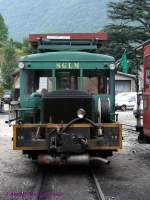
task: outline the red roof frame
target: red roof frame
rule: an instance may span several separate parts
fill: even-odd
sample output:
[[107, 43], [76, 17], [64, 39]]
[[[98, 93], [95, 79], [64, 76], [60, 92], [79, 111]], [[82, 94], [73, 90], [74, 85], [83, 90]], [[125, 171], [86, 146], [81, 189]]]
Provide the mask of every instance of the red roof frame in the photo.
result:
[[52, 37], [58, 36], [58, 40], [59, 38], [60, 37], [64, 37], [62, 36], [66, 37], [65, 36], [69, 38], [67, 39], [95, 39], [100, 41], [104, 41], [108, 40], [108, 37], [107, 33], [103, 32], [98, 32], [96, 33], [58, 33], [42, 34], [29, 34], [29, 42], [31, 43], [36, 41], [40, 39], [40, 38], [47, 39], [47, 36]]

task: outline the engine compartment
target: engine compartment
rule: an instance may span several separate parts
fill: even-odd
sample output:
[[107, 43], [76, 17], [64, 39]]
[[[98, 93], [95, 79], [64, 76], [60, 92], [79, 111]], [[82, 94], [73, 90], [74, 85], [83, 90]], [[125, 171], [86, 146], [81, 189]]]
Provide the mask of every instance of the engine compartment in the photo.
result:
[[93, 103], [92, 95], [81, 91], [73, 90], [65, 90], [63, 91], [54, 91], [50, 93], [49, 93], [42, 98], [41, 112], [42, 118], [42, 122], [45, 123], [50, 123], [48, 122], [55, 123], [67, 123], [77, 117], [77, 111], [81, 108], [85, 110], [86, 112], [86, 117], [92, 119], [93, 119], [92, 112], [94, 108]]

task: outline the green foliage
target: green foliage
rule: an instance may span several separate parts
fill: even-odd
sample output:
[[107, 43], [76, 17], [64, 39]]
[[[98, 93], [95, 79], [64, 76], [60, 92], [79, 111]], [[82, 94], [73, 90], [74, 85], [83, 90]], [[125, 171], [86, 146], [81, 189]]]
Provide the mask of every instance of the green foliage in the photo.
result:
[[108, 52], [112, 55], [117, 59], [121, 57], [123, 50], [126, 49], [127, 55], [127, 57], [129, 61], [129, 69], [130, 73], [135, 73], [136, 63], [134, 58], [135, 56], [134, 52], [134, 48], [138, 45], [149, 39], [150, 35], [150, 17], [149, 13], [150, 7], [150, 0], [122, 0], [124, 1], [115, 2], [113, 1], [108, 4], [109, 9], [108, 10], [108, 16], [112, 21], [112, 23], [106, 26], [105, 25], [104, 31], [108, 32], [109, 38], [109, 43], [107, 48]]
[[0, 44], [1, 44], [8, 39], [8, 29], [1, 14], [0, 15]]
[[0, 16], [0, 63], [1, 81], [0, 90], [2, 90], [4, 88], [11, 89], [12, 87], [12, 74], [15, 70], [17, 66], [17, 57], [20, 57], [18, 56], [23, 55], [31, 53], [31, 47], [30, 47], [27, 39], [24, 39], [22, 43], [20, 42], [13, 41], [12, 39], [8, 40], [8, 30], [7, 26], [6, 26], [3, 18], [1, 14]]
[[0, 83], [0, 98], [1, 98], [3, 93], [3, 89], [4, 89], [2, 85]]
[[17, 41], [13, 41], [13, 46], [14, 44], [15, 49], [22, 49], [22, 43]]
[[123, 29], [128, 32], [128, 40], [131, 42], [136, 42], [140, 43], [148, 39], [149, 38], [150, 28], [150, 17], [149, 13], [150, 7], [150, 0], [125, 0], [117, 3], [115, 2], [111, 2], [108, 4], [109, 8], [108, 13], [109, 18], [115, 21], [115, 23], [117, 29], [119, 25], [123, 25]]
[[24, 38], [22, 44], [22, 50], [24, 54], [28, 54], [32, 53], [32, 49], [27, 38]]
[[11, 79], [12, 74], [15, 70], [17, 66], [16, 61], [16, 55], [15, 48], [12, 41], [8, 41], [3, 50], [3, 60], [4, 60], [1, 64], [1, 71], [2, 81], [2, 85], [3, 87], [8, 89], [12, 88], [12, 77]]

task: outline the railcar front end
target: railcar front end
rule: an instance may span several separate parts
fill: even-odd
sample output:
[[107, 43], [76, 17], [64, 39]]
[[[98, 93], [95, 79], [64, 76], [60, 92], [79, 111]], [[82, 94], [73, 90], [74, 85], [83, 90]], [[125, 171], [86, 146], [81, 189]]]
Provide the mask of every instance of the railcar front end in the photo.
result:
[[[40, 162], [49, 163], [73, 162], [77, 160], [84, 161], [88, 161], [91, 159], [102, 159], [108, 156], [111, 156], [113, 151], [117, 151], [122, 148], [122, 133], [121, 126], [117, 121], [117, 117], [115, 113], [115, 71], [114, 58], [110, 56], [73, 50], [59, 51], [53, 52], [44, 52], [27, 56], [21, 58], [19, 65], [21, 70], [20, 73], [20, 106], [14, 110], [16, 124], [13, 127], [13, 150], [20, 150], [25, 154], [34, 159], [38, 159]], [[46, 48], [45, 43], [43, 48]]]

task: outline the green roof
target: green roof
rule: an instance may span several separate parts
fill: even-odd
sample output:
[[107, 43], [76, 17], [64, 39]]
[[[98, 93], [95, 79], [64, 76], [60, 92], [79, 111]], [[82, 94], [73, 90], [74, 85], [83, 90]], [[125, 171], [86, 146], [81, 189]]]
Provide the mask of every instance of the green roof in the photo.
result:
[[106, 62], [114, 62], [114, 58], [111, 56], [109, 56], [101, 54], [89, 53], [85, 52], [71, 51], [62, 51], [60, 52], [50, 52], [44, 53], [32, 54], [27, 56], [21, 57], [20, 61], [24, 62], [41, 61], [74, 61], [79, 61], [77, 62], [84, 61], [89, 61]]

